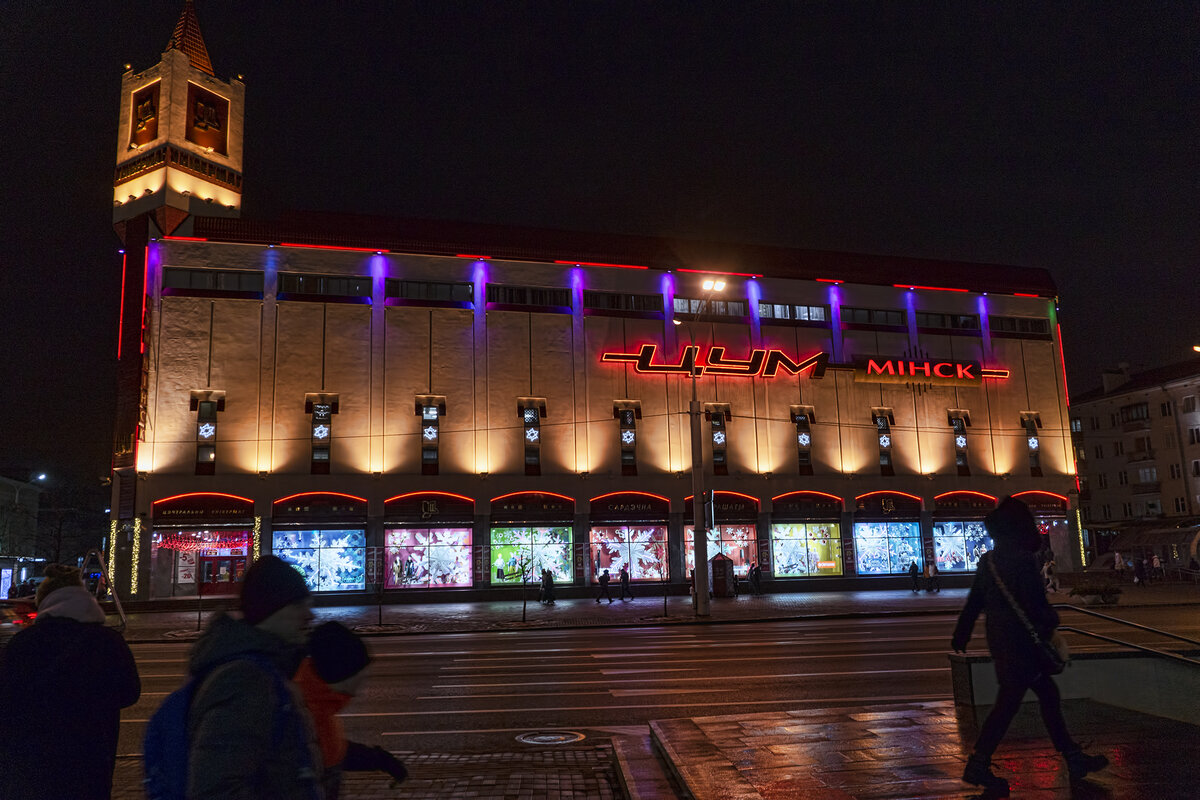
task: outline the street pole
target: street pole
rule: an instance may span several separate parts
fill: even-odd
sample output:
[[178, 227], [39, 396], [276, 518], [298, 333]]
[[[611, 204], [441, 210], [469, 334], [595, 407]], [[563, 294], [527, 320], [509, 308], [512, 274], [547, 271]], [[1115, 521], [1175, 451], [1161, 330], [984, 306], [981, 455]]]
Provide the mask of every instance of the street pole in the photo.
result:
[[701, 423], [701, 407], [696, 395], [696, 378], [693, 369], [692, 384], [692, 398], [689, 405], [691, 429], [693, 500], [694, 557], [696, 569], [694, 575], [695, 611], [697, 616], [706, 617], [710, 615], [709, 583], [707, 565], [707, 531], [704, 524], [704, 483]]

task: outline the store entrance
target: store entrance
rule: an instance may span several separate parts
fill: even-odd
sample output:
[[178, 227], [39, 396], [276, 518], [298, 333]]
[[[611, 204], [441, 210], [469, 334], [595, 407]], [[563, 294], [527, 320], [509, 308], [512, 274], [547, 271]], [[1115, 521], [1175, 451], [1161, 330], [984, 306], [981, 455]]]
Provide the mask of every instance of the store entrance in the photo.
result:
[[199, 559], [199, 576], [201, 593], [206, 596], [221, 595], [236, 595], [239, 591], [239, 585], [245, 571], [247, 560], [245, 556], [216, 555], [201, 555]]

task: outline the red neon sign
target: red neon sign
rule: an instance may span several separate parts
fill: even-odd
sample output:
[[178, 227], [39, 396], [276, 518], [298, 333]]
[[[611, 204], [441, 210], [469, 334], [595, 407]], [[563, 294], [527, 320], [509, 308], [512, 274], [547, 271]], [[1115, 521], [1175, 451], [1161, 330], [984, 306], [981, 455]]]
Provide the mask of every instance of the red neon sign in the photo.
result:
[[307, 496], [311, 496], [316, 497], [320, 496], [335, 497], [341, 497], [363, 503], [367, 502], [366, 498], [359, 497], [348, 494], [336, 492], [314, 492], [303, 492], [291, 495], [274, 501], [275, 505], [297, 498]]
[[556, 260], [552, 263], [559, 264], [581, 266], [588, 266], [631, 269], [646, 270], [650, 267], [636, 265], [612, 263], [577, 261]]
[[654, 364], [658, 346], [654, 344], [643, 344], [636, 353], [605, 352], [600, 356], [603, 362], [632, 363], [636, 372], [646, 374], [679, 374], [700, 376], [706, 374], [739, 377], [776, 377], [781, 369], [790, 374], [798, 374], [812, 367], [812, 378], [822, 378], [828, 363], [828, 353], [820, 352], [799, 361], [793, 360], [780, 349], [752, 349], [748, 359], [734, 359], [725, 357], [726, 347], [714, 346], [708, 349], [703, 364], [698, 361], [700, 346], [690, 345], [684, 347], [677, 363]]
[[756, 278], [763, 277], [762, 274], [725, 271], [679, 268], [678, 267], [677, 272], [720, 275]]
[[401, 494], [384, 500], [386, 505], [402, 499], [415, 496], [424, 496], [428, 495], [452, 497], [461, 500], [474, 503], [473, 498], [458, 494], [449, 492], [437, 491], [418, 491]]
[[215, 492], [190, 492], [171, 496], [153, 501], [151, 505], [156, 505], [174, 500], [191, 497], [223, 497], [237, 500], [252, 504], [254, 502], [249, 498], [243, 497], [231, 494]]
[[353, 247], [347, 246], [323, 245], [288, 242], [281, 242], [279, 246], [286, 247], [316, 249], [331, 250], [353, 252], [360, 252], [377, 253], [381, 252], [380, 248]]
[[777, 502], [784, 498], [810, 496], [821, 497], [836, 501], [844, 505], [844, 501], [840, 496], [824, 492], [813, 490], [800, 490], [779, 495], [772, 498], [772, 502]]
[[910, 383], [914, 381], [943, 385], [975, 385], [985, 379], [1007, 379], [1010, 370], [994, 368], [984, 368], [976, 361], [963, 361], [869, 357], [855, 362], [855, 380], [859, 382], [892, 383]]

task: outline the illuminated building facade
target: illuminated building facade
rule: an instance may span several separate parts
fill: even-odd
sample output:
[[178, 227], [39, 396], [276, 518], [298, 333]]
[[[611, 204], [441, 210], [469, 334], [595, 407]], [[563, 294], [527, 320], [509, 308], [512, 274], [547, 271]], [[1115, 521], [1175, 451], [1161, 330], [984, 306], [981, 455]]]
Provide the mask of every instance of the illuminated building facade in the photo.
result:
[[[701, 464], [717, 496], [708, 553], [724, 552], [741, 574], [758, 562], [768, 583], [795, 589], [896, 584], [914, 562], [936, 559], [943, 573], [969, 572], [989, 543], [979, 521], [1001, 495], [1021, 494], [1045, 521], [1061, 565], [1080, 551], [1071, 521], [1075, 478], [1053, 282], [1045, 270], [648, 238], [328, 215], [298, 215], [268, 222], [196, 213], [168, 217], [145, 209], [122, 223], [126, 249], [120, 353], [122, 384], [114, 463], [116, 572], [139, 599], [230, 591], [255, 552], [275, 552], [301, 568], [317, 591], [490, 592], [548, 568], [560, 584], [588, 586], [602, 569], [683, 591], [693, 541], [688, 403], [694, 380], [704, 410]], [[144, 92], [143, 81], [125, 81], [125, 94]], [[230, 119], [242, 101], [230, 91]]]

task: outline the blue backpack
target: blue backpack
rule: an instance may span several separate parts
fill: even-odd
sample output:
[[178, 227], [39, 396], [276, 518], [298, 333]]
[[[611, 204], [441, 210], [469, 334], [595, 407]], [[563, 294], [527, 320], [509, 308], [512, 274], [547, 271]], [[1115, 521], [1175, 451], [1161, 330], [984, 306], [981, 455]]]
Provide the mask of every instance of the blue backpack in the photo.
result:
[[[188, 715], [196, 693], [207, 677], [216, 669], [234, 661], [246, 660], [256, 664], [272, 677], [277, 696], [287, 699], [290, 695], [285, 676], [269, 659], [259, 653], [244, 653], [211, 665], [202, 673], [191, 676], [184, 685], [169, 695], [150, 719], [146, 731], [143, 746], [145, 775], [144, 786], [148, 800], [187, 800], [188, 758], [190, 749]], [[295, 715], [289, 712], [290, 706], [277, 706], [272, 728], [272, 749], [277, 749], [288, 729], [299, 730]], [[300, 751], [307, 752], [307, 745]]]

